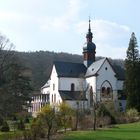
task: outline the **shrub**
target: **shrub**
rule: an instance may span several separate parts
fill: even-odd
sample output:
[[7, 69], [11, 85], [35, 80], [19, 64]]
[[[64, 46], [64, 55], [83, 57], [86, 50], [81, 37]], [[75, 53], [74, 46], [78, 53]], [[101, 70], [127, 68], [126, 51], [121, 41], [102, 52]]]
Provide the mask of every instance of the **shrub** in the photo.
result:
[[[100, 104], [100, 105], [97, 111], [98, 123], [102, 122], [101, 125], [105, 125], [114, 124], [116, 123], [115, 117], [113, 116], [111, 111], [108, 107], [108, 105]], [[105, 121], [102, 121], [103, 120]]]
[[138, 111], [134, 108], [130, 108], [132, 109], [127, 110], [126, 115], [129, 123], [130, 122], [134, 122], [139, 120], [139, 115]]
[[128, 117], [137, 117], [139, 113], [138, 112], [135, 108], [132, 108], [128, 110], [127, 109], [127, 113]]
[[45, 122], [41, 119], [39, 117], [35, 119], [34, 119], [31, 125], [31, 131], [30, 129], [31, 134], [31, 138], [34, 140], [36, 140], [41, 137], [42, 138], [44, 138], [46, 133], [45, 128]]
[[18, 129], [21, 130], [25, 130], [25, 126], [23, 120], [20, 120], [18, 123]]
[[28, 117], [26, 115], [24, 122], [26, 123], [30, 123], [30, 121]]
[[2, 125], [4, 121], [2, 116], [0, 114], [0, 127]]
[[10, 130], [10, 128], [7, 122], [5, 120], [2, 125], [1, 130], [3, 132], [9, 132]]

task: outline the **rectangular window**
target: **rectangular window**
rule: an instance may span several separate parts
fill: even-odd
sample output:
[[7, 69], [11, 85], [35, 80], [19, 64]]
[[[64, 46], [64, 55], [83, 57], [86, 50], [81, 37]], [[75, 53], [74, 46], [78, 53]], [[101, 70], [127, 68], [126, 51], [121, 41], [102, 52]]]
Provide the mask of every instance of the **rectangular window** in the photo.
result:
[[55, 89], [55, 84], [53, 84], [53, 92]]
[[52, 104], [53, 102], [53, 93], [52, 95]]
[[56, 94], [54, 94], [54, 103], [56, 103]]

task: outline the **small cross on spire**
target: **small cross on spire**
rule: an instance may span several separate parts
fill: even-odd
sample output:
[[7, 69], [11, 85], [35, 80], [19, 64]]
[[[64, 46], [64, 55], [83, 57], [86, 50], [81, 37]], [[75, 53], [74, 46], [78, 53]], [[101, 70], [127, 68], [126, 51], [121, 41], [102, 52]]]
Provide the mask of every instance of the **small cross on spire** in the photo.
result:
[[89, 27], [88, 31], [91, 32], [90, 21], [91, 23], [90, 17], [89, 15]]

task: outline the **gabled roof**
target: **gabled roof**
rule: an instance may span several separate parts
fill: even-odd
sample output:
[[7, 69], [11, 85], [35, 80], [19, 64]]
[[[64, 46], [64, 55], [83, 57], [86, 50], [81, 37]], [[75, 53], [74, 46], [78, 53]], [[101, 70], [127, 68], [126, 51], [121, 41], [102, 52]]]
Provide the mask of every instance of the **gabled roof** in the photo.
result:
[[125, 78], [125, 73], [124, 68], [120, 67], [122, 66], [117, 65], [113, 65], [113, 67], [117, 75], [116, 75], [119, 81], [120, 80], [124, 80]]
[[67, 62], [58, 61], [54, 62], [54, 63], [56, 70], [57, 73], [59, 77], [78, 77], [76, 78], [80, 77], [84, 77], [87, 69], [83, 63], [77, 63]]
[[[99, 59], [101, 60], [96, 61], [89, 66], [87, 71], [85, 77], [89, 77], [97, 74], [97, 73], [105, 61], [106, 59], [110, 65], [115, 73], [116, 73], [116, 76], [118, 80], [124, 80], [125, 78], [124, 72], [124, 68], [121, 67], [121, 66], [113, 64], [113, 66], [108, 59], [109, 58], [102, 58], [104, 59]], [[92, 70], [92, 74], [91, 72]]]
[[[94, 75], [96, 75], [99, 70], [107, 58], [102, 58], [104, 59], [101, 59], [97, 61], [96, 61], [89, 66], [85, 76], [88, 77]], [[92, 74], [91, 72], [92, 70]]]
[[59, 92], [62, 99], [65, 100], [87, 100], [86, 97], [82, 91], [66, 91], [60, 90]]

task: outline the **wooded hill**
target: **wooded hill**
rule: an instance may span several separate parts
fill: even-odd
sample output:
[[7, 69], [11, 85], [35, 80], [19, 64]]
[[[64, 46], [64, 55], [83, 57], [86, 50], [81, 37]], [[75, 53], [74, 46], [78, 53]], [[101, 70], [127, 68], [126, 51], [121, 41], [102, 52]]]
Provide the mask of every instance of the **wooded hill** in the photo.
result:
[[[46, 51], [38, 51], [34, 52], [15, 52], [21, 60], [21, 64], [22, 62], [26, 67], [30, 69], [31, 75], [31, 79], [33, 84], [34, 90], [40, 90], [41, 87], [46, 83], [49, 78], [51, 71], [53, 63], [53, 61], [59, 61], [76, 62], [81, 62], [82, 64], [83, 59], [82, 55], [78, 55], [66, 53], [58, 53]], [[120, 69], [120, 74], [122, 71], [123, 68], [124, 70], [124, 61], [121, 59], [116, 59], [114, 60], [110, 59], [111, 64], [117, 66], [117, 69]], [[98, 57], [96, 58], [97, 60], [101, 58], [103, 57]]]

